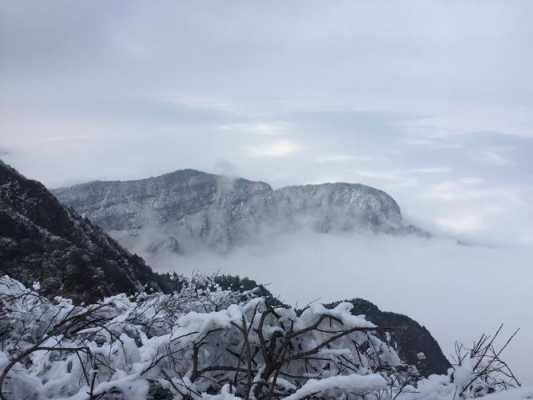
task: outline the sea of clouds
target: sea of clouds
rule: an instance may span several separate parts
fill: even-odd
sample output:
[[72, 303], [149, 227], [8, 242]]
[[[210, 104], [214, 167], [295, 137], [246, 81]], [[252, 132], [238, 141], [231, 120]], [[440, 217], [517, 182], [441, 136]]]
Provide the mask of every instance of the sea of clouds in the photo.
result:
[[525, 247], [489, 247], [478, 245], [459, 245], [453, 240], [435, 238], [430, 240], [411, 237], [395, 237], [380, 235], [342, 234], [322, 234], [311, 232], [299, 232], [276, 237], [237, 249], [225, 255], [207, 253], [151, 259], [151, 264], [160, 271], [175, 271], [189, 275], [195, 272], [235, 274], [249, 277], [268, 285], [269, 290], [286, 302], [303, 306], [311, 302], [322, 302], [359, 297], [372, 301], [383, 310], [406, 314], [428, 328], [441, 345], [445, 354], [452, 359], [456, 340], [469, 345], [483, 333], [492, 334], [502, 322], [505, 327], [505, 334], [510, 335], [517, 327], [521, 330], [506, 352], [509, 361], [523, 381], [533, 383], [533, 376], [530, 371], [531, 364], [533, 325], [533, 291], [530, 272], [533, 249]]

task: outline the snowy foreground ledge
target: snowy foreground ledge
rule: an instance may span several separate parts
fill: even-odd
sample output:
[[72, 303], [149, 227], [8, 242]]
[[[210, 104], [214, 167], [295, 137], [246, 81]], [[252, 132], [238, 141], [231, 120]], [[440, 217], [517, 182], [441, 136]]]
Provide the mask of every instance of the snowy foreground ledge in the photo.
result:
[[33, 291], [5, 275], [0, 280], [0, 387], [2, 400], [44, 399], [95, 400], [164, 400], [177, 399], [198, 400], [267, 399], [300, 400], [312, 398], [331, 399], [404, 400], [475, 398], [486, 396], [486, 400], [513, 400], [533, 398], [533, 390], [521, 388], [514, 389], [518, 384], [503, 366], [490, 359], [488, 351], [472, 351], [462, 356], [460, 363], [445, 375], [422, 378], [414, 367], [403, 364], [386, 334], [363, 317], [350, 314], [351, 305], [343, 302], [332, 310], [316, 304], [303, 310], [271, 306], [267, 300], [249, 292], [222, 290], [210, 278], [198, 277], [184, 282], [180, 291], [171, 295], [157, 294], [141, 294], [132, 299], [119, 294], [92, 305], [76, 306], [64, 298], [47, 299], [39, 295], [37, 285]]

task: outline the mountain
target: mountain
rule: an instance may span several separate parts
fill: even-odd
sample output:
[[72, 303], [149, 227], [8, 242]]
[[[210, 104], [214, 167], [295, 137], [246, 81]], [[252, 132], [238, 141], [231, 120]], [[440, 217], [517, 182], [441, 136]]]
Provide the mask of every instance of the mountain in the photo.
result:
[[60, 295], [71, 298], [76, 302], [93, 302], [100, 298], [121, 292], [134, 293], [145, 287], [160, 291], [166, 285], [164, 277], [154, 274], [141, 258], [126, 251], [100, 228], [77, 214], [74, 210], [64, 207], [41, 183], [27, 179], [12, 168], [0, 161], [0, 274], [6, 274], [26, 284], [41, 283], [41, 293], [48, 295]]
[[392, 197], [380, 190], [360, 184], [338, 183], [284, 187], [276, 190], [266, 183], [252, 181], [240, 178], [235, 179], [188, 169], [150, 178], [130, 181], [97, 181], [52, 191], [62, 203], [74, 209], [101, 227], [128, 249], [147, 256], [166, 251], [177, 253], [183, 253], [206, 247], [219, 252], [227, 252], [232, 248], [264, 235], [281, 233], [301, 229], [310, 229], [318, 232], [349, 231], [366, 231], [391, 234], [417, 234], [427, 236], [425, 232], [403, 221], [399, 206]]
[[[385, 339], [388, 333], [396, 346], [400, 358], [410, 365], [414, 365], [422, 375], [427, 376], [434, 374], [446, 374], [451, 365], [443, 353], [439, 345], [427, 329], [414, 320], [404, 315], [380, 310], [376, 305], [364, 299], [357, 298], [345, 301], [351, 303], [353, 307], [351, 311], [353, 315], [364, 315], [366, 319], [379, 326], [383, 329], [381, 337]], [[338, 305], [340, 301], [327, 305], [328, 308], [332, 308]]]
[[[176, 289], [183, 291], [183, 278], [174, 278], [154, 273], [141, 258], [126, 251], [100, 228], [70, 208], [64, 206], [40, 183], [26, 178], [0, 160], [0, 276], [6, 274], [28, 285], [38, 282], [38, 293], [48, 297], [63, 296], [77, 303], [92, 303], [104, 297], [121, 293], [133, 294], [144, 288], [169, 293]], [[422, 374], [441, 373], [449, 366], [438, 344], [427, 330], [403, 315], [380, 311], [378, 307], [364, 300], [352, 300], [354, 315], [365, 314], [367, 319], [389, 332], [397, 345], [400, 357], [411, 365], [416, 365]], [[188, 193], [188, 198], [179, 199], [177, 210], [201, 210], [223, 200], [237, 205], [241, 199], [252, 205], [281, 198], [291, 205], [285, 208], [296, 214], [295, 210], [319, 208], [318, 203], [292, 204], [303, 197], [299, 191], [314, 193], [333, 189], [336, 185], [309, 186], [272, 191], [268, 185], [244, 180], [236, 180], [230, 183], [232, 190], [220, 195], [220, 188], [213, 192], [210, 184], [205, 185], [202, 192], [196, 187]], [[277, 307], [287, 307], [261, 285], [250, 279], [225, 275], [215, 276], [205, 288], [213, 286], [234, 292], [253, 293], [266, 299], [267, 303]], [[217, 179], [220, 186], [221, 177], [194, 172], [193, 174], [209, 179]], [[419, 353], [424, 353], [425, 358], [419, 358]], [[0, 314], [8, 309], [0, 309]]]

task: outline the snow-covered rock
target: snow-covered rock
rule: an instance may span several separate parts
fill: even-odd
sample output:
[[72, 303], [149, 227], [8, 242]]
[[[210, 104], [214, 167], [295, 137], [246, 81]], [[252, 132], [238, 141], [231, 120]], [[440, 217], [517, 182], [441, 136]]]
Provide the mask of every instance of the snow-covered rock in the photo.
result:
[[404, 222], [398, 204], [385, 192], [365, 185], [344, 183], [330, 183], [315, 185], [292, 186], [274, 190], [265, 182], [255, 182], [240, 178], [234, 179], [193, 170], [182, 170], [156, 177], [132, 181], [98, 181], [52, 191], [62, 203], [75, 209], [100, 226], [127, 248], [146, 256], [166, 251], [175, 253], [190, 252], [198, 248], [208, 248], [223, 252], [264, 235], [275, 234], [301, 229], [308, 229], [320, 232], [349, 231], [367, 231], [392, 234], [427, 234], [419, 229]]

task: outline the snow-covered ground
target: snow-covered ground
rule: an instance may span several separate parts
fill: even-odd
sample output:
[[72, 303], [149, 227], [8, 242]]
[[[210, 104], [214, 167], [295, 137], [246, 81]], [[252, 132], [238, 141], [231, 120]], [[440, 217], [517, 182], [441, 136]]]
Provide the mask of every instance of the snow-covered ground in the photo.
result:
[[506, 352], [507, 358], [522, 381], [533, 385], [533, 373], [531, 357], [533, 353], [533, 281], [522, 278], [529, 275], [533, 258], [533, 248], [491, 248], [479, 246], [460, 246], [451, 241], [436, 239], [396, 238], [379, 236], [327, 235], [311, 233], [293, 235], [286, 235], [261, 246], [241, 248], [226, 256], [202, 255], [154, 260], [150, 262], [160, 270], [175, 270], [186, 273], [194, 271], [233, 273], [253, 278], [261, 282], [270, 283], [269, 289], [285, 301], [301, 305], [316, 300], [327, 301], [345, 298], [361, 297], [372, 301], [382, 309], [407, 314], [428, 328], [440, 343], [446, 355], [451, 355], [456, 339], [469, 345], [483, 333], [493, 333], [500, 323], [505, 324], [505, 331], [509, 334], [518, 327], [522, 329]]

